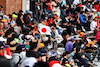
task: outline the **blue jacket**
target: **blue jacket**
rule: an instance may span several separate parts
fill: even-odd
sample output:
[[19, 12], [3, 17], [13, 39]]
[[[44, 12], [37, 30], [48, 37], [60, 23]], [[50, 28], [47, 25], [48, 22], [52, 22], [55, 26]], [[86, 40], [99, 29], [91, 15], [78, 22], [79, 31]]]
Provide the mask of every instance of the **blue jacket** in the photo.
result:
[[83, 19], [87, 19], [81, 14], [79, 14], [80, 19], [79, 17], [80, 22], [84, 23], [87, 22]]

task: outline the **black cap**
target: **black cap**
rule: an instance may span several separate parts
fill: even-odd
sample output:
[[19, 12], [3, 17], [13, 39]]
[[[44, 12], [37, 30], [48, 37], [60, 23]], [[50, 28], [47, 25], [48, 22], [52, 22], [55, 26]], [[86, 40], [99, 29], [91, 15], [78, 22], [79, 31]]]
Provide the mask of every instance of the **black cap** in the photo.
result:
[[41, 56], [43, 56], [47, 55], [47, 51], [44, 49], [39, 49], [40, 53], [41, 51]]
[[6, 48], [5, 43], [1, 41], [0, 42], [0, 49]]

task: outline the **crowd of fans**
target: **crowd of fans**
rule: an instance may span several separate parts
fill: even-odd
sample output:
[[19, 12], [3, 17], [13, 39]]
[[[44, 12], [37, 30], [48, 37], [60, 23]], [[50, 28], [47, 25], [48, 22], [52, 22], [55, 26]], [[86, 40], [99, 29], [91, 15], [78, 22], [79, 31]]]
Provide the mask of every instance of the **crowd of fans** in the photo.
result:
[[[19, 12], [13, 12], [12, 14], [6, 15], [4, 14], [3, 7], [4, 6], [0, 5], [0, 66], [3, 67], [82, 67], [80, 66], [88, 67], [92, 67], [97, 64], [94, 64], [93, 62], [93, 58], [92, 60], [91, 55], [85, 52], [86, 49], [93, 49], [92, 51], [98, 54], [98, 60], [100, 60], [99, 53], [100, 55], [99, 51], [94, 51], [99, 48], [100, 42], [100, 2], [95, 0], [50, 0], [44, 1], [46, 0], [37, 1], [39, 0], [34, 0], [34, 6], [33, 10], [29, 11], [28, 9], [24, 14], [22, 10], [19, 10]], [[91, 37], [91, 35], [85, 34], [86, 31], [93, 31], [92, 36], [95, 37]], [[80, 36], [73, 37], [74, 35], [78, 35]], [[67, 38], [71, 37], [70, 39]]]

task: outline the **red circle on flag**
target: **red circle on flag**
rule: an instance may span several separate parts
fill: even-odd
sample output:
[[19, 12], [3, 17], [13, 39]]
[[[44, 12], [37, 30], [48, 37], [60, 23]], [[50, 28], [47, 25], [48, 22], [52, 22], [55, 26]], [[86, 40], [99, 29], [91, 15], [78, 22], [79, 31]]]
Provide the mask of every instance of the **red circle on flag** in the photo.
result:
[[42, 28], [41, 31], [44, 33], [46, 33], [46, 28]]

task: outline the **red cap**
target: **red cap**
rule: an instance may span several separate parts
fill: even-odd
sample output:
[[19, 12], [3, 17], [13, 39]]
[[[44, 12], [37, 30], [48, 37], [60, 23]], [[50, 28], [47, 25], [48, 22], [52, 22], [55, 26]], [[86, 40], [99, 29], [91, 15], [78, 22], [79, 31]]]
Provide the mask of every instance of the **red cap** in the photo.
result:
[[82, 4], [77, 5], [80, 7], [82, 7]]
[[96, 16], [96, 18], [100, 18], [99, 16]]

